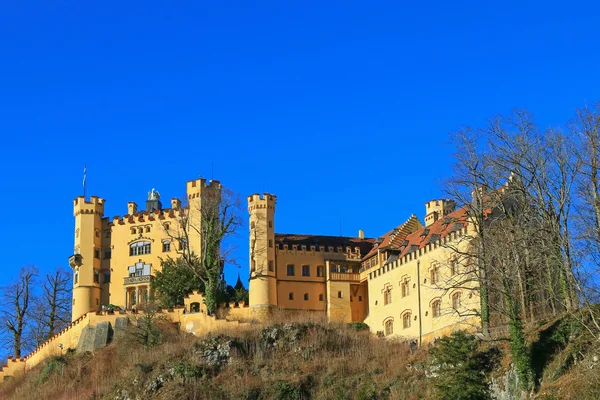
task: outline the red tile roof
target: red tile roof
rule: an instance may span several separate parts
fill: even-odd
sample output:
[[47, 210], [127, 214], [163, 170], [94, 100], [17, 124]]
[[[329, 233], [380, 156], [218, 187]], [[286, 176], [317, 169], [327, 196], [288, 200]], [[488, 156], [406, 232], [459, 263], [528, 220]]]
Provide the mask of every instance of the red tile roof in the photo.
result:
[[452, 232], [462, 229], [467, 226], [468, 222], [467, 217], [467, 212], [468, 206], [465, 206], [453, 212], [452, 212], [436, 221], [428, 227], [424, 227], [410, 234], [405, 237], [406, 243], [399, 256], [401, 257], [409, 253], [415, 249], [420, 249], [426, 246], [433, 239], [439, 240], [445, 237]]
[[422, 227], [422, 225], [418, 218], [413, 214], [408, 220], [394, 229], [388, 232], [380, 238], [381, 242], [379, 244], [375, 243], [373, 247], [364, 258], [365, 259], [369, 258], [376, 254], [378, 250], [385, 249], [399, 249], [408, 235], [416, 231]]

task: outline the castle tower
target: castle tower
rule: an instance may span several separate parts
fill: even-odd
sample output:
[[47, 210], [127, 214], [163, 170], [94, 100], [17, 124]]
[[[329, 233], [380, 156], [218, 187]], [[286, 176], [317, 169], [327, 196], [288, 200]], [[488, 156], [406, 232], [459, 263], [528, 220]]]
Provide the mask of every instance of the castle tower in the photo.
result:
[[250, 219], [250, 269], [249, 296], [250, 306], [259, 313], [263, 310], [268, 312], [270, 308], [277, 306], [277, 293], [275, 251], [274, 219], [276, 200], [276, 196], [267, 193], [263, 195], [255, 194], [248, 196], [248, 208]]
[[[190, 225], [188, 228], [188, 233], [190, 249], [194, 251], [198, 254], [201, 248], [201, 226], [203, 222], [203, 218], [206, 219], [210, 212], [218, 213], [222, 198], [222, 186], [219, 181], [211, 180], [207, 183], [205, 178], [201, 178], [189, 181], [186, 186], [188, 214], [188, 222]], [[173, 205], [180, 205], [176, 203]]]
[[100, 309], [100, 299], [101, 295], [100, 280], [101, 256], [102, 226], [102, 220], [104, 213], [104, 200], [94, 195], [88, 202], [82, 195], [74, 199], [75, 233], [74, 253], [69, 259], [69, 264], [73, 269], [74, 273], [73, 280], [73, 291], [72, 320], [75, 320], [85, 313]]
[[439, 219], [447, 215], [455, 210], [456, 206], [455, 202], [453, 200], [443, 199], [439, 199], [437, 200], [432, 200], [426, 203], [425, 202], [426, 207], [425, 224], [426, 227], [431, 225]]

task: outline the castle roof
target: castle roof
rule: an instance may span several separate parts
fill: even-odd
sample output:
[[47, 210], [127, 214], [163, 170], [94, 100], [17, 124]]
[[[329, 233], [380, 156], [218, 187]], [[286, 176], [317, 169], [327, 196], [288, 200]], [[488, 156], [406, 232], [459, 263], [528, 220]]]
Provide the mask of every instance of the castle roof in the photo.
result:
[[468, 216], [467, 214], [468, 206], [464, 206], [439, 219], [429, 226], [421, 228], [406, 236], [403, 245], [400, 249], [399, 258], [418, 250], [424, 247], [431, 242], [442, 239], [451, 233], [461, 230], [467, 226], [468, 222]]
[[363, 254], [369, 251], [372, 247], [375, 240], [374, 238], [364, 238], [336, 236], [310, 235], [298, 234], [275, 234], [275, 241], [279, 249], [283, 249], [283, 244], [301, 246], [303, 245], [307, 247], [314, 246], [318, 249], [320, 245], [326, 247], [324, 248], [332, 247], [337, 250], [338, 246], [344, 248], [349, 247], [353, 249], [357, 247], [360, 249], [360, 254]]
[[413, 232], [414, 232], [422, 227], [421, 223], [415, 215], [413, 214], [407, 221], [378, 238], [371, 250], [364, 256], [365, 259], [369, 258], [376, 254], [378, 250], [387, 249], [400, 249], [404, 243], [407, 236]]

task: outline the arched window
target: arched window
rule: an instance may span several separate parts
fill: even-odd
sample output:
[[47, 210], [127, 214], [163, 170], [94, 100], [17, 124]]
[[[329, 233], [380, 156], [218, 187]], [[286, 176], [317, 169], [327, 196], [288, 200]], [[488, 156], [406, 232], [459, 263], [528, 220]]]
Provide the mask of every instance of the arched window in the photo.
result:
[[138, 229], [138, 234], [141, 234], [139, 235], [143, 234], [143, 228], [141, 227], [139, 228]]
[[403, 322], [403, 329], [407, 329], [411, 327], [411, 312], [406, 312], [403, 316], [402, 318]]
[[393, 319], [389, 319], [385, 322], [384, 327], [385, 325], [385, 336], [388, 336], [393, 334]]
[[462, 294], [461, 292], [457, 292], [452, 295], [452, 306], [455, 311], [459, 311], [457, 310], [460, 309], [462, 305]]
[[149, 225], [148, 227], [147, 225], [146, 230], [147, 233], [151, 231], [151, 227]]
[[137, 242], [130, 245], [130, 256], [142, 255], [146, 254], [150, 254], [151, 250], [151, 243], [147, 241], [143, 241], [141, 242]]
[[438, 300], [434, 300], [431, 305], [432, 313], [432, 317], [435, 318], [440, 316], [441, 314], [441, 300], [437, 299]]
[[136, 234], [136, 228], [131, 228], [131, 234]]
[[187, 240], [188, 239], [180, 239], [179, 243], [179, 247], [181, 251], [186, 251], [188, 247]]

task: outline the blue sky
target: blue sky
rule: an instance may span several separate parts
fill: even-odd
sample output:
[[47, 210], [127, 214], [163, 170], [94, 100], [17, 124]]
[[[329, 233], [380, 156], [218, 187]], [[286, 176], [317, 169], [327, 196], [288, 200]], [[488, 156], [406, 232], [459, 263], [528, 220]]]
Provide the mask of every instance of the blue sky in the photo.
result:
[[[535, 113], [541, 126], [566, 123], [576, 107], [599, 99], [600, 54], [597, 50], [599, 6], [595, 3], [493, 2], [408, 4], [404, 2], [341, 2], [279, 1], [245, 2], [105, 2], [4, 0], [0, 16], [0, 130], [2, 137], [0, 165], [4, 173], [0, 202], [5, 218], [0, 235], [4, 258], [0, 286], [16, 275], [22, 265], [35, 264], [43, 271], [66, 265], [73, 245], [72, 199], [81, 194], [82, 166], [87, 163], [88, 193], [107, 198], [106, 213], [111, 216], [126, 214], [128, 200], [143, 204], [150, 189], [155, 187], [165, 199], [183, 195], [186, 180], [210, 175], [214, 163], [214, 177], [243, 196], [265, 190], [278, 196], [276, 231], [339, 235], [353, 236], [362, 227], [368, 236], [379, 236], [414, 214], [423, 218], [425, 201], [441, 195], [440, 180], [448, 174], [452, 163], [447, 135], [464, 124], [482, 124], [487, 117], [523, 106]], [[245, 229], [240, 235], [238, 252], [242, 278], [248, 277], [247, 237]], [[231, 269], [226, 276], [232, 281], [239, 271]]]

